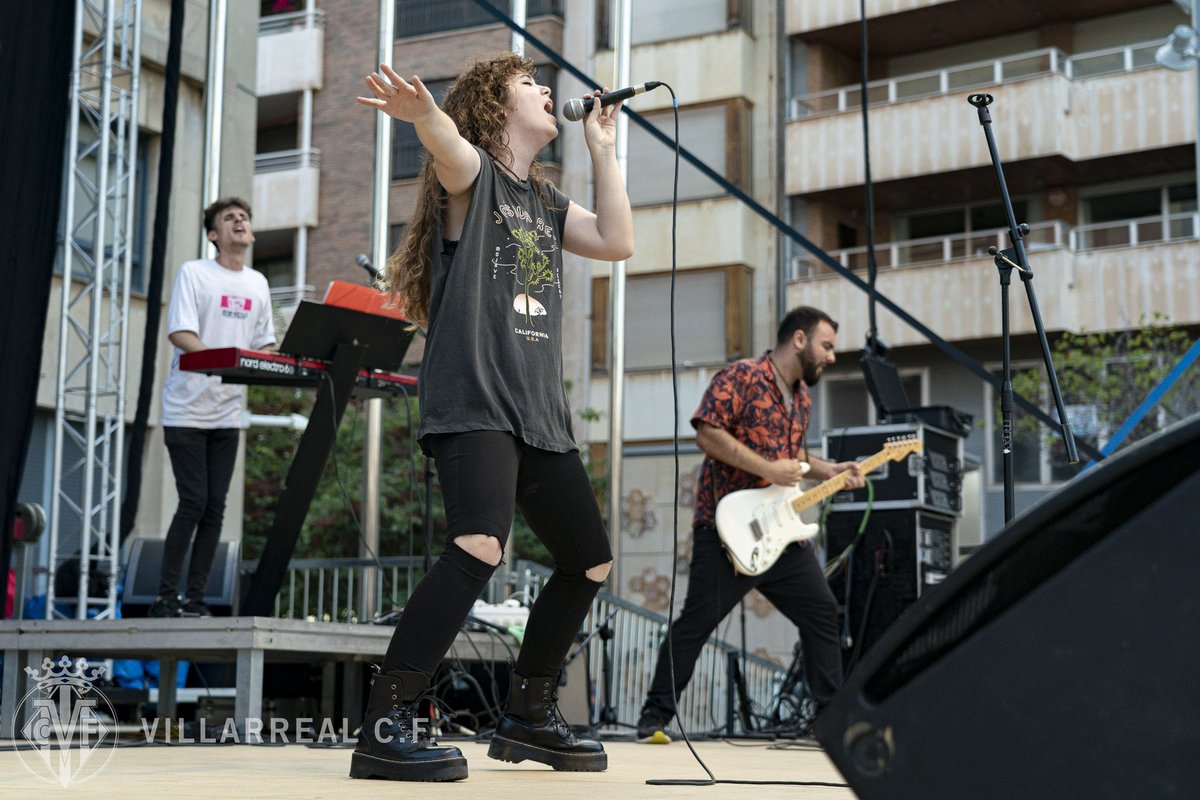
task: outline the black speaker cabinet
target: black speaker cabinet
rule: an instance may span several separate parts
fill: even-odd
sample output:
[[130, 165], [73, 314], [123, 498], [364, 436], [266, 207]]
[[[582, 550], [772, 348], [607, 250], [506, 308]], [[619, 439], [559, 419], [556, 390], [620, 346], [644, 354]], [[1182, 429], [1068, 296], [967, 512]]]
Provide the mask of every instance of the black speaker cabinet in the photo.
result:
[[[888, 462], [870, 475], [874, 487], [872, 508], [876, 510], [907, 508], [922, 508], [944, 514], [962, 516], [963, 440], [960, 436], [918, 422], [831, 429], [824, 436], [824, 458], [836, 462], [870, 456], [883, 449], [885, 443], [897, 437], [910, 436], [922, 441], [922, 452], [910, 454], [900, 462]], [[864, 489], [840, 492], [832, 497], [833, 509], [839, 511], [864, 510], [868, 504], [869, 492]]]
[[815, 723], [815, 735], [862, 800], [1022, 798], [1200, 798], [1200, 595], [1196, 574], [1200, 559], [1200, 424], [1199, 415], [1150, 437], [1080, 476], [1013, 521], [940, 584], [921, 596], [878, 642]]
[[841, 553], [853, 544], [842, 570], [829, 581], [840, 608], [843, 632], [850, 638], [844, 644], [848, 650], [846, 663], [859, 659], [924, 591], [944, 580], [952, 568], [955, 549], [955, 520], [951, 517], [912, 509], [873, 511], [860, 538], [859, 533], [863, 512], [838, 512], [829, 514], [825, 523], [827, 550], [831, 557]]
[[[129, 553], [122, 594], [122, 615], [128, 617], [145, 616], [158, 594], [165, 539], [135, 538], [129, 543]], [[240, 544], [227, 540], [219, 540], [206, 585], [203, 600], [215, 616], [231, 616], [237, 603]], [[181, 590], [186, 582], [191, 555], [190, 545], [181, 570]]]

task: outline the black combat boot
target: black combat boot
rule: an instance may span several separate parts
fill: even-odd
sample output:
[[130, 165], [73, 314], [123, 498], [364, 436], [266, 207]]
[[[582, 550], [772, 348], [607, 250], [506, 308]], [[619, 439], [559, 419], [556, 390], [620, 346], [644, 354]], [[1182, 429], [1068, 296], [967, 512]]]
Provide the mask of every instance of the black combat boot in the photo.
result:
[[557, 710], [557, 681], [553, 678], [525, 678], [513, 670], [506, 712], [501, 719], [492, 738], [488, 753], [489, 757], [508, 762], [518, 763], [528, 759], [549, 765], [556, 770], [575, 771], [604, 771], [607, 767], [607, 756], [598, 740], [578, 740]]
[[429, 677], [419, 672], [392, 671], [375, 676], [351, 765], [350, 777], [414, 781], [447, 781], [464, 779], [468, 776], [467, 762], [458, 748], [451, 746], [439, 746], [431, 737], [428, 730], [429, 720], [420, 716], [429, 681]]

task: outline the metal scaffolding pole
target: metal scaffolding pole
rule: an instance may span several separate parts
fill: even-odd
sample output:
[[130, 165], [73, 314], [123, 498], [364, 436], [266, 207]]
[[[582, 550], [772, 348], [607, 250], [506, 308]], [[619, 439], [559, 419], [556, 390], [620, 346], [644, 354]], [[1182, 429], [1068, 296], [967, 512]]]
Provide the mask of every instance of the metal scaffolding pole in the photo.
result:
[[116, 604], [116, 581], [111, 579], [102, 594], [89, 592], [89, 576], [94, 569], [115, 578], [117, 571], [124, 446], [127, 341], [136, 166], [141, 17], [141, 0], [77, 0], [67, 153], [65, 158], [66, 190], [54, 432], [46, 619], [55, 616], [55, 576], [65, 560], [79, 557], [79, 581], [74, 597], [76, 619], [113, 617]]

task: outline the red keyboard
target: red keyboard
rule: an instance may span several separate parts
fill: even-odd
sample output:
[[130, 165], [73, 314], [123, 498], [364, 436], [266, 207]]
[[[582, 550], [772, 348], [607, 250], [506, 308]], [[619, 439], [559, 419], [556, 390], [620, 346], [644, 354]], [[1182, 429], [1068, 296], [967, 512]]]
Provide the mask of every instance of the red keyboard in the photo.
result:
[[[236, 348], [217, 348], [182, 354], [179, 365], [182, 370], [220, 376], [225, 383], [294, 386], [314, 386], [329, 369], [329, 362], [277, 353]], [[417, 385], [417, 377], [400, 373], [364, 369], [359, 371], [355, 392], [361, 395], [409, 395]]]

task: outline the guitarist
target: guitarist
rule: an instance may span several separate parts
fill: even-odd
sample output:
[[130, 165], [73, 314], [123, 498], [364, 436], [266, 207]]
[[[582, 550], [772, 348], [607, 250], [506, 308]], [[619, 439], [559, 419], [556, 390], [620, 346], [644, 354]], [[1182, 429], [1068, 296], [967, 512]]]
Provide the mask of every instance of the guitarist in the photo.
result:
[[[669, 654], [664, 642], [637, 727], [638, 743], [670, 743], [665, 730], [675, 713], [677, 700], [689, 681], [701, 648], [722, 620], [750, 590], [756, 588], [798, 628], [803, 648], [805, 674], [819, 711], [840, 687], [842, 673], [836, 603], [814, 552], [807, 542], [792, 543], [767, 571], [757, 576], [738, 575], [724, 552], [715, 525], [714, 512], [718, 500], [731, 491], [775, 484], [795, 486], [803, 477], [823, 480], [850, 469], [845, 489], [861, 488], [865, 482], [855, 461], [832, 463], [809, 456], [804, 443], [811, 410], [810, 388], [817, 383], [825, 367], [834, 364], [837, 324], [825, 312], [803, 305], [790, 311], [778, 326], [776, 346], [759, 357], [733, 362], [713, 377], [691, 422], [697, 433], [696, 442], [706, 456], [702, 464], [693, 521], [692, 555], [685, 604], [670, 630], [676, 683], [672, 694]], [[806, 460], [811, 467], [806, 476], [801, 464]]]

